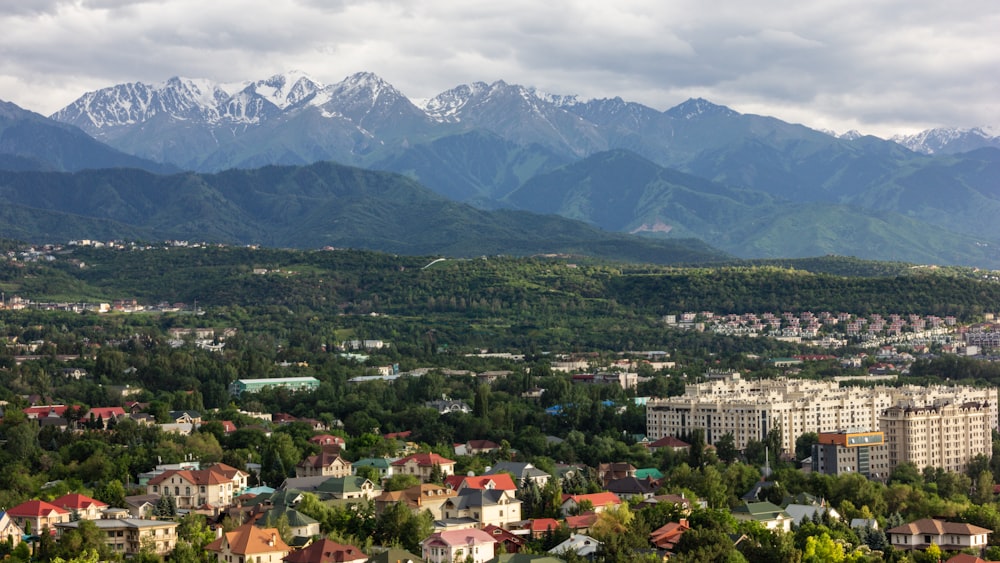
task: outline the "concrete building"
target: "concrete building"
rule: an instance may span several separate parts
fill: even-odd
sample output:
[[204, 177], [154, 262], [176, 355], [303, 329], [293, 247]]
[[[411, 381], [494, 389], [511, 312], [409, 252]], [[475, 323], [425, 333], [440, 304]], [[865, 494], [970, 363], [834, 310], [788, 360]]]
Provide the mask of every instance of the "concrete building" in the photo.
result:
[[319, 380], [313, 377], [288, 377], [284, 378], [240, 379], [230, 384], [229, 393], [235, 396], [239, 396], [243, 393], [247, 392], [251, 393], [260, 391], [266, 388], [277, 387], [284, 388], [294, 391], [312, 391], [319, 387], [320, 383]]
[[[121, 518], [119, 519], [100, 519], [92, 521], [104, 535], [104, 540], [113, 553], [120, 554], [130, 558], [140, 553], [143, 548], [147, 547], [160, 556], [166, 555], [173, 551], [177, 540], [176, 528], [180, 524], [170, 521], [133, 518]], [[61, 535], [65, 530], [79, 527], [80, 521], [55, 524]]]
[[885, 434], [889, 466], [890, 470], [900, 463], [911, 462], [919, 468], [929, 466], [938, 467], [954, 472], [964, 472], [971, 459], [979, 454], [992, 455], [991, 431], [996, 423], [995, 415], [990, 414], [995, 403], [986, 404], [976, 401], [935, 406], [919, 406], [901, 405], [888, 408], [879, 419], [880, 427]]
[[890, 471], [888, 449], [883, 432], [844, 431], [840, 432], [824, 432], [818, 434], [818, 443], [812, 446], [812, 471], [833, 475], [838, 475], [855, 472], [874, 479], [886, 479]]
[[661, 399], [651, 399], [647, 404], [647, 435], [651, 440], [685, 434], [697, 429], [704, 429], [707, 443], [714, 444], [727, 433], [732, 434], [737, 448], [744, 449], [750, 440], [763, 440], [771, 429], [780, 428], [785, 452], [793, 452], [796, 438], [806, 432], [834, 432], [847, 428], [879, 428], [879, 420], [883, 412], [896, 405], [930, 405], [938, 407], [949, 403], [962, 404], [973, 401], [983, 403], [991, 429], [998, 428], [997, 389], [956, 386], [841, 387], [835, 382], [781, 378], [760, 380], [748, 380], [730, 373], [727, 377], [699, 384], [687, 385], [684, 395]]

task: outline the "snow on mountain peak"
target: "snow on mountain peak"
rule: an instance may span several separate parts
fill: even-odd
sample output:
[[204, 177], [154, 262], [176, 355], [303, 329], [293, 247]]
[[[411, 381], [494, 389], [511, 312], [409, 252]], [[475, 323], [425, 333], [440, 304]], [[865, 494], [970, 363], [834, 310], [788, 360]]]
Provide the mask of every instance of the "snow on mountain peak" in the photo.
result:
[[483, 82], [474, 82], [460, 85], [434, 96], [418, 106], [430, 117], [438, 121], [448, 121], [457, 120], [457, 114], [473, 99], [478, 97], [491, 90], [494, 87]]
[[911, 135], [895, 135], [890, 140], [916, 152], [928, 154], [963, 152], [986, 146], [1000, 147], [1000, 137], [993, 134], [994, 128], [987, 126], [985, 127], [963, 128], [938, 128], [930, 129]]
[[296, 104], [324, 87], [313, 80], [307, 75], [299, 71], [291, 71], [283, 74], [277, 74], [269, 78], [255, 82], [247, 86], [245, 90], [252, 92], [261, 97], [278, 108], [283, 109]]

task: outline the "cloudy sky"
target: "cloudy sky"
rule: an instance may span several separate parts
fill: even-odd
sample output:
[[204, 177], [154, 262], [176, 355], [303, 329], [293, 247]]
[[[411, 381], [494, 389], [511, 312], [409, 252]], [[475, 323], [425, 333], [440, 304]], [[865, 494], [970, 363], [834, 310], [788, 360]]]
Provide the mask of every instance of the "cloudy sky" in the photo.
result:
[[618, 96], [663, 110], [698, 95], [744, 113], [758, 113], [837, 132], [852, 129], [883, 136], [941, 126], [1000, 126], [1000, 1], [855, 0], [791, 2], [774, 0], [511, 0], [483, 2], [476, 0], [0, 0], [0, 98], [48, 116], [85, 92], [123, 82], [161, 82], [175, 75], [224, 82], [255, 80], [292, 69], [303, 71], [318, 81], [332, 84], [357, 71], [373, 71], [412, 98], [427, 98], [463, 82], [504, 80], [559, 94], [577, 94], [585, 98]]

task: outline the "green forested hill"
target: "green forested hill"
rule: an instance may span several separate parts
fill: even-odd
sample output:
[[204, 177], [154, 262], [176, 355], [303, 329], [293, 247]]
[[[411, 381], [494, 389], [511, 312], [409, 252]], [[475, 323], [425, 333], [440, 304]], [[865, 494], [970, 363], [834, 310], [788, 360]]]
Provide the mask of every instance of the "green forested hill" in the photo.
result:
[[700, 262], [722, 259], [726, 255], [696, 240], [650, 240], [619, 233], [609, 233], [583, 223], [558, 217], [508, 211], [488, 212], [442, 198], [403, 176], [324, 163], [300, 167], [269, 167], [201, 175], [190, 173], [163, 176], [130, 169], [90, 170], [77, 173], [0, 172], [0, 207], [8, 220], [0, 224], [0, 235], [43, 243], [71, 239], [142, 238], [148, 240], [176, 239], [300, 248], [347, 247], [410, 254], [438, 253], [453, 256], [554, 253], [589, 255], [613, 259], [661, 263]]
[[625, 318], [694, 311], [725, 313], [792, 311], [831, 311], [932, 314], [971, 317], [994, 310], [1000, 301], [1000, 284], [970, 269], [930, 270], [899, 263], [881, 263], [831, 257], [762, 265], [685, 268], [598, 261], [592, 259], [487, 257], [436, 261], [434, 257], [397, 256], [363, 251], [296, 251], [214, 246], [203, 248], [167, 248], [127, 251], [71, 247], [57, 254], [51, 263], [17, 264], [0, 261], [0, 283], [8, 295], [18, 294], [36, 301], [137, 298], [146, 303], [195, 301], [206, 306], [242, 306], [275, 305], [321, 311], [375, 312], [402, 315], [438, 313], [534, 322], [540, 317], [597, 315]]

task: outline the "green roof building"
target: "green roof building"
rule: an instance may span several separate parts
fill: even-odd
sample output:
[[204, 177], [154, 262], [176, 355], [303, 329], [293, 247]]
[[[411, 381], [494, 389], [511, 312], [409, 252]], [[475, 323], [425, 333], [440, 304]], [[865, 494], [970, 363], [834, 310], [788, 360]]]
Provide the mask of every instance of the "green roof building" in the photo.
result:
[[285, 388], [294, 391], [312, 391], [318, 388], [320, 384], [319, 380], [313, 377], [287, 377], [283, 378], [240, 379], [230, 384], [229, 389], [231, 395], [238, 396], [246, 392], [252, 393], [260, 391], [267, 388], [278, 387]]

